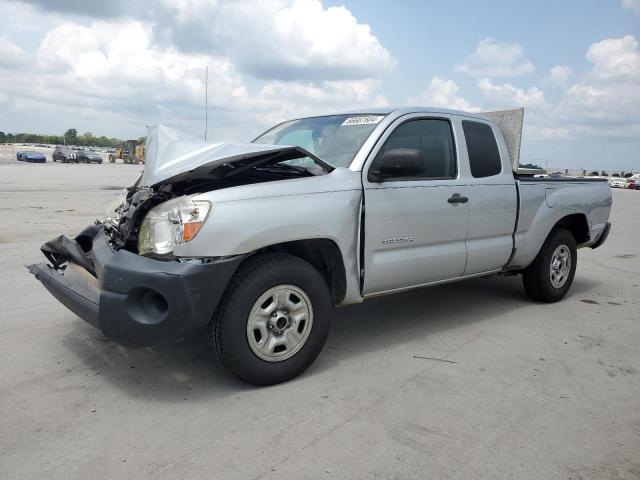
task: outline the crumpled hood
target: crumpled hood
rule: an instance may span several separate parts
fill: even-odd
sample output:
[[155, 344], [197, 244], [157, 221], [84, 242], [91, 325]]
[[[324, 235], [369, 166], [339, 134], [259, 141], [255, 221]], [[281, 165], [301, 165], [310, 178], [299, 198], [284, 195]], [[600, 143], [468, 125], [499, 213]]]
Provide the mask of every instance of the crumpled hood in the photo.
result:
[[147, 187], [201, 176], [224, 164], [253, 159], [259, 160], [277, 153], [282, 153], [284, 159], [302, 158], [306, 156], [314, 157], [299, 147], [245, 143], [211, 142], [206, 142], [163, 125], [152, 125], [148, 127], [147, 134], [144, 171], [138, 185], [142, 187]]

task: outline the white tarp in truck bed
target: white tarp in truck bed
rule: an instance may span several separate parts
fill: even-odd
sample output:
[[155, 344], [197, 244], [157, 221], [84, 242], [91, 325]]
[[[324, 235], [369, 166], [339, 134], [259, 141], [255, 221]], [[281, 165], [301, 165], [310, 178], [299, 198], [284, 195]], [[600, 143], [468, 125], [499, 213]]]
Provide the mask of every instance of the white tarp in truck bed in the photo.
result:
[[482, 112], [487, 118], [495, 123], [501, 130], [509, 155], [512, 165], [513, 172], [516, 173], [520, 170], [519, 166], [519, 162], [521, 143], [523, 124], [524, 108], [517, 109], [487, 112]]
[[291, 151], [291, 156], [304, 157], [308, 153], [297, 147], [247, 143], [206, 142], [196, 138], [162, 125], [150, 125], [147, 130], [147, 135], [145, 157], [145, 167], [139, 186], [152, 186], [200, 167], [207, 167], [213, 169], [222, 164], [254, 157], [263, 157], [271, 153]]

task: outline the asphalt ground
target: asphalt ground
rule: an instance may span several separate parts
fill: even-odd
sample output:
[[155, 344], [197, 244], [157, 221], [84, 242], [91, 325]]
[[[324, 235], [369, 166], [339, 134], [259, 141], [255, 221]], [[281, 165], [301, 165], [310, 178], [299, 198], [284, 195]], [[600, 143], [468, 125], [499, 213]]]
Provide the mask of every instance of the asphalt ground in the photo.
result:
[[225, 372], [209, 354], [204, 338], [196, 336], [178, 344], [131, 351], [115, 345], [58, 303], [25, 269], [25, 264], [44, 260], [38, 249], [44, 241], [63, 233], [72, 235], [104, 213], [106, 205], [135, 178], [141, 167], [128, 165], [36, 165], [13, 162], [0, 165], [0, 479], [168, 478], [263, 479], [371, 478], [418, 479], [640, 479], [640, 254], [640, 191], [613, 191], [612, 232], [603, 248], [580, 250], [575, 282], [566, 299], [554, 305], [535, 304], [525, 296], [520, 277], [496, 277], [413, 291], [335, 310], [331, 336], [314, 365], [301, 378], [269, 388], [247, 387]]

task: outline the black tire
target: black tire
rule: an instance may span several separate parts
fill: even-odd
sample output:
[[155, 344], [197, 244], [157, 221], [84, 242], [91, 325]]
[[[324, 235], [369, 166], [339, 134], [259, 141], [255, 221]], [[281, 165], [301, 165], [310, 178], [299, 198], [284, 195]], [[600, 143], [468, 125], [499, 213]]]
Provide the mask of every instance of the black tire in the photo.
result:
[[[532, 264], [523, 271], [523, 280], [525, 291], [532, 299], [547, 303], [557, 302], [565, 296], [570, 288], [574, 278], [577, 264], [577, 251], [575, 239], [570, 231], [564, 228], [556, 227], [551, 232]], [[551, 275], [551, 265], [554, 254], [561, 246], [565, 246], [569, 253], [570, 262], [568, 274], [562, 285], [558, 286], [554, 285]]]
[[[325, 281], [314, 267], [302, 259], [286, 254], [260, 254], [249, 258], [240, 267], [230, 282], [216, 313], [208, 328], [208, 336], [211, 349], [218, 357], [224, 367], [245, 382], [259, 386], [277, 384], [291, 379], [301, 374], [311, 365], [320, 352], [329, 333], [332, 309], [331, 297]], [[268, 361], [261, 358], [253, 351], [248, 339], [247, 326], [252, 309], [260, 297], [274, 287], [283, 285], [297, 287], [309, 298], [312, 314], [312, 320], [307, 339], [291, 357], [278, 361]]]

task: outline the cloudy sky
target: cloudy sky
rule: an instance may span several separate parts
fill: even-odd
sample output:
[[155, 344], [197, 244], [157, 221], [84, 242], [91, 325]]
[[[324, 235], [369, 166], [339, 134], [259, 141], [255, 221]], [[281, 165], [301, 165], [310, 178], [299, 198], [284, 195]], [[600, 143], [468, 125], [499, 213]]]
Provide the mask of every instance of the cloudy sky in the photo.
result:
[[555, 0], [415, 1], [373, 2], [366, 0], [227, 0], [116, 0], [106, 1], [54, 0], [0, 1], [0, 131], [62, 134], [68, 127], [103, 135], [131, 138], [143, 135], [147, 123], [164, 123], [199, 135], [204, 131], [204, 67], [209, 66], [209, 139], [248, 140], [275, 122], [289, 118], [362, 107], [406, 105], [430, 105], [474, 111], [525, 106], [525, 137], [521, 158], [558, 167], [640, 169], [640, 0]]

